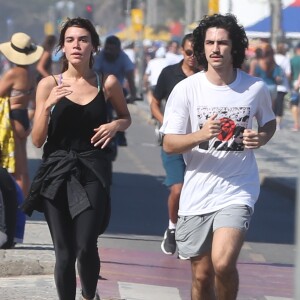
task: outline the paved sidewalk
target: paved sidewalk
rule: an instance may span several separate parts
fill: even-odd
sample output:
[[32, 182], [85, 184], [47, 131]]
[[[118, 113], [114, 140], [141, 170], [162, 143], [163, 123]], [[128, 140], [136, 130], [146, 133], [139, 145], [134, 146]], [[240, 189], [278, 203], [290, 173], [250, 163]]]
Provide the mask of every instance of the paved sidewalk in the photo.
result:
[[[160, 237], [103, 235], [99, 242], [99, 253], [102, 259], [101, 278], [97, 287], [103, 299], [150, 300], [189, 300], [190, 286], [190, 265], [188, 261], [183, 261], [162, 254], [160, 250]], [[54, 254], [52, 244], [47, 226], [41, 216], [40, 221], [27, 221], [23, 245], [18, 243], [15, 249], [7, 250], [0, 250], [0, 300], [38, 299], [53, 300], [57, 298], [53, 280]], [[296, 249], [293, 245], [284, 245], [284, 251], [280, 245], [249, 243], [244, 244], [238, 266], [241, 277], [239, 300], [246, 300], [258, 299], [265, 300], [277, 300], [292, 299], [293, 291], [293, 275], [294, 269], [290, 259], [283, 260], [269, 259], [270, 252], [276, 258], [276, 251], [281, 252], [286, 251], [286, 257], [291, 257]], [[261, 175], [261, 184], [283, 193], [291, 200], [295, 200], [298, 173], [299, 157], [298, 151], [300, 132], [291, 132], [292, 123], [289, 112], [286, 112], [283, 129], [277, 132], [269, 145], [256, 151], [256, 155]], [[150, 116], [146, 103], [139, 103], [129, 106], [132, 114], [143, 116], [147, 122]], [[29, 145], [28, 150], [29, 157], [38, 160], [42, 152]], [[80, 284], [78, 280], [78, 293], [80, 289]]]
[[[160, 238], [155, 237], [104, 235], [99, 241], [99, 254], [101, 258], [101, 277], [98, 283], [98, 289], [103, 299], [150, 300], [189, 300], [191, 278], [189, 261], [182, 261], [171, 256], [164, 255], [160, 250]], [[42, 221], [27, 221], [24, 244], [12, 250], [2, 251], [0, 270], [5, 273], [0, 274], [0, 282], [1, 300], [37, 299], [56, 300], [57, 298], [53, 277], [54, 254], [47, 225]], [[270, 259], [270, 252], [280, 251], [279, 245], [247, 243], [243, 247], [238, 265], [240, 276], [240, 287], [239, 300], [251, 300], [255, 299], [268, 300], [291, 300], [293, 287], [293, 267], [287, 260], [280, 263]], [[292, 254], [293, 246], [284, 246], [285, 250]], [[80, 283], [78, 279], [78, 295], [80, 292]]]

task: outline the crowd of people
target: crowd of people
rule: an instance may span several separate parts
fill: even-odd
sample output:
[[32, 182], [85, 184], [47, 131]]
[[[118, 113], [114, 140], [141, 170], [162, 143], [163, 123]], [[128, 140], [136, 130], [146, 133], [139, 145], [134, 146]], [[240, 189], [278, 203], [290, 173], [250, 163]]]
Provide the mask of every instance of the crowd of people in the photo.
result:
[[[143, 84], [150, 110], [160, 129], [161, 160], [166, 173], [165, 184], [169, 188], [167, 222], [161, 245], [162, 251], [168, 255], [178, 254], [178, 259], [190, 259], [192, 272], [192, 299], [236, 299], [238, 290], [237, 258], [244, 241], [259, 193], [259, 182], [254, 150], [266, 144], [277, 130], [283, 129], [284, 107], [289, 103], [294, 122], [292, 131], [299, 131], [300, 43], [296, 46], [294, 55], [289, 57], [286, 44], [280, 43], [275, 49], [267, 42], [262, 41], [255, 49], [255, 55], [247, 57], [248, 40], [245, 32], [232, 14], [204, 16], [194, 31], [185, 35], [181, 41], [155, 42], [145, 45]], [[52, 35], [46, 36], [41, 46], [35, 44], [30, 36], [22, 32], [15, 33], [8, 42], [0, 44], [1, 55], [8, 61], [0, 79], [0, 248], [12, 248], [17, 241], [22, 241], [25, 223], [25, 213], [30, 216], [34, 210], [43, 212], [49, 227], [56, 254], [55, 279], [59, 299], [74, 300], [76, 293], [76, 264], [82, 287], [82, 299], [100, 299], [96, 289], [100, 266], [97, 244], [98, 236], [104, 232], [110, 220], [110, 187], [112, 183], [112, 163], [116, 156], [118, 146], [127, 146], [125, 132], [132, 122], [127, 105], [137, 99], [136, 78], [137, 66], [133, 42], [127, 49], [122, 49], [120, 38], [108, 35], [102, 47], [94, 25], [87, 19], [79, 17], [65, 20], [58, 37]], [[43, 147], [42, 162], [31, 184], [29, 177], [26, 145], [29, 134], [35, 147]], [[59, 52], [60, 68], [54, 73], [53, 58]], [[253, 120], [257, 121], [258, 129], [254, 130]], [[18, 218], [22, 220], [21, 229], [18, 229]]]
[[[275, 48], [266, 40], [262, 39], [253, 46], [251, 51], [246, 51], [246, 60], [241, 68], [252, 76], [256, 76], [262, 78], [268, 87], [272, 98], [272, 106], [276, 116], [277, 130], [283, 129], [284, 125], [284, 113], [285, 109], [290, 109], [293, 121], [293, 125], [289, 130], [296, 132], [300, 131], [300, 108], [299, 104], [300, 70], [300, 43], [290, 45], [282, 42], [278, 43]], [[180, 48], [175, 46], [176, 44], [174, 41], [167, 44], [160, 42], [149, 43], [148, 40], [145, 47], [145, 55], [146, 59], [145, 63], [144, 84], [144, 90], [150, 106], [153, 98], [153, 91], [159, 75], [164, 67], [170, 64], [170, 55], [174, 60], [171, 64], [178, 62], [183, 58]], [[164, 102], [161, 103], [163, 110]]]
[[300, 130], [300, 115], [299, 98], [300, 76], [300, 43], [297, 44], [294, 49], [289, 49], [293, 52], [291, 56], [287, 44], [279, 42], [275, 50], [269, 42], [262, 41], [255, 51], [255, 55], [249, 58], [247, 69], [250, 75], [256, 76], [262, 78], [268, 87], [272, 98], [272, 104], [274, 112], [276, 116], [277, 130], [283, 129], [283, 120], [284, 110], [287, 106], [291, 111], [293, 122], [292, 131], [297, 132]]

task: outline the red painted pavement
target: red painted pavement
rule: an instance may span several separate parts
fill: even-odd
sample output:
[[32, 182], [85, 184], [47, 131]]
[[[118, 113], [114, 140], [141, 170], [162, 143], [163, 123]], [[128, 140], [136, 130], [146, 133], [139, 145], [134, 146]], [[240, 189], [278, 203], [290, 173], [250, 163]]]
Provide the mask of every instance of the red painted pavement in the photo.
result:
[[[98, 283], [98, 290], [102, 298], [120, 298], [118, 287], [118, 282], [125, 282], [178, 288], [182, 300], [190, 300], [190, 287], [191, 281], [190, 262], [177, 259], [176, 256], [169, 256], [159, 252], [140, 251], [124, 249], [106, 248], [100, 248], [101, 266], [101, 279]], [[294, 270], [293, 266], [287, 265], [274, 264], [239, 261], [238, 266], [240, 277], [240, 289], [238, 299], [260, 299], [266, 296], [280, 297], [289, 298], [293, 297], [293, 275]]]

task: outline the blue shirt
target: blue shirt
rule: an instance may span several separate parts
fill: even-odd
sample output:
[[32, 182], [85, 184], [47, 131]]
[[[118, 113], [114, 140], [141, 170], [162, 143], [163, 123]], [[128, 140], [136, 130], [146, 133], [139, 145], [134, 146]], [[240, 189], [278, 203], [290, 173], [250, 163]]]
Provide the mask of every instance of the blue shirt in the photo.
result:
[[122, 50], [121, 50], [119, 55], [116, 60], [111, 62], [106, 60], [104, 56], [104, 52], [102, 51], [98, 54], [95, 56], [95, 60], [93, 69], [98, 73], [111, 74], [115, 75], [119, 81], [122, 86], [123, 84], [127, 73], [134, 70], [135, 66], [124, 51]]
[[275, 78], [278, 77], [279, 77], [283, 78], [284, 74], [282, 69], [280, 66], [276, 65], [271, 74], [267, 74], [258, 64], [255, 69], [255, 76], [259, 77], [268, 85], [277, 85]]

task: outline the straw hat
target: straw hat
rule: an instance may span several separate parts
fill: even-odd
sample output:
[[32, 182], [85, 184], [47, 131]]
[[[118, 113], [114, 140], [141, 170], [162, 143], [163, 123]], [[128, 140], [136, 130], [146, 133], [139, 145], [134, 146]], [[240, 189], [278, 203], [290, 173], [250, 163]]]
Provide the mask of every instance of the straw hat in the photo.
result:
[[34, 44], [31, 39], [31, 37], [24, 33], [20, 32], [12, 34], [11, 41], [0, 44], [0, 50], [7, 59], [12, 62], [18, 65], [29, 65], [34, 63], [39, 60], [43, 52], [43, 48]]

